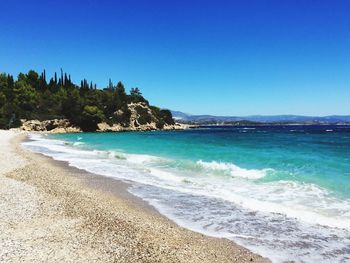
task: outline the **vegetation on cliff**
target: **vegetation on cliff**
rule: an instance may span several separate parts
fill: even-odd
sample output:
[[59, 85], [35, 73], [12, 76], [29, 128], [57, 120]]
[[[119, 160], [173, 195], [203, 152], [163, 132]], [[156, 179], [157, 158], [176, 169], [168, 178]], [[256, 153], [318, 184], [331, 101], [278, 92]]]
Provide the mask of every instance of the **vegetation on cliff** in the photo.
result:
[[149, 105], [149, 103], [142, 95], [138, 88], [132, 88], [129, 94], [127, 94], [123, 84], [119, 81], [115, 86], [110, 79], [108, 87], [102, 89], [96, 87], [96, 84], [90, 83], [85, 79], [78, 85], [73, 83], [70, 76], [61, 70], [60, 77], [55, 73], [53, 77], [47, 80], [45, 71], [39, 75], [36, 71], [31, 70], [26, 74], [20, 73], [16, 80], [10, 75], [4, 73], [0, 74], [0, 128], [6, 129], [21, 126], [21, 119], [31, 120], [68, 119], [72, 124], [76, 125], [85, 131], [95, 131], [97, 127], [98, 123], [104, 122], [110, 125], [119, 124], [127, 128], [130, 124], [131, 112], [128, 105], [135, 103], [141, 103], [148, 106], [150, 112], [140, 107], [136, 108], [138, 115], [138, 123], [146, 124], [154, 120], [157, 128], [161, 129], [167, 124], [172, 125], [174, 122], [170, 111], [157, 108]]

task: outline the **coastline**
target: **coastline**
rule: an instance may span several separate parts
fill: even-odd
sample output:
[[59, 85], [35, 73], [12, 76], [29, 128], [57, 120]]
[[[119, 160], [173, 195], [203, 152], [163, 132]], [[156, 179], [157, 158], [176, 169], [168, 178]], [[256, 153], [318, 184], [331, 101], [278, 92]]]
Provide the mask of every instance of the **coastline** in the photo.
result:
[[[0, 226], [6, 230], [0, 240], [5, 240], [5, 253], [0, 253], [1, 261], [14, 261], [19, 258], [29, 261], [34, 257], [36, 261], [51, 262], [61, 260], [66, 261], [129, 262], [267, 262], [269, 261], [226, 239], [210, 237], [182, 228], [163, 216], [144, 201], [134, 196], [127, 191], [128, 184], [117, 180], [89, 173], [70, 166], [65, 162], [56, 161], [49, 157], [27, 151], [20, 146], [20, 142], [27, 137], [22, 133], [16, 133], [5, 148], [2, 141], [1, 150], [13, 156], [6, 157], [18, 160], [15, 165], [7, 169], [0, 170], [0, 179], [16, 184], [20, 184], [23, 189], [30, 189], [35, 204], [25, 208], [33, 210], [26, 222], [10, 223], [5, 220]], [[6, 202], [2, 209], [5, 215], [11, 210], [15, 215], [18, 211], [6, 206]], [[2, 187], [0, 194], [6, 196], [6, 189]], [[32, 234], [37, 232], [41, 234], [33, 240]], [[20, 228], [24, 235], [15, 235]], [[23, 190], [15, 194], [21, 195]], [[15, 133], [9, 131], [0, 133]]]
[[[13, 128], [10, 130], [19, 131], [32, 132], [55, 133], [78, 133], [84, 131], [79, 127], [74, 125], [67, 119], [53, 119], [41, 121], [37, 120], [27, 120], [23, 119], [21, 122], [21, 126], [17, 128]], [[135, 125], [135, 116], [133, 121], [131, 121], [129, 126], [125, 127], [120, 124], [115, 124], [111, 125], [105, 122], [98, 123], [96, 128], [97, 129], [91, 132], [127, 132], [138, 131], [136, 132], [145, 131], [166, 131], [183, 130], [197, 128], [199, 127], [197, 125], [183, 124], [184, 123], [165, 124], [162, 128], [158, 128], [155, 123], [149, 123], [141, 125]]]

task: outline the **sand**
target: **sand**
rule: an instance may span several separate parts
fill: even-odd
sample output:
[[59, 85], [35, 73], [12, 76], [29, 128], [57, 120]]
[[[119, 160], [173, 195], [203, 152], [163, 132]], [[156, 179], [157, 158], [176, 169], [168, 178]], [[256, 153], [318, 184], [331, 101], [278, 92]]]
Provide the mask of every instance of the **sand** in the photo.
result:
[[69, 167], [66, 163], [54, 161], [47, 157], [24, 150], [20, 145], [21, 140], [25, 139], [25, 135], [9, 131], [0, 131], [0, 262], [267, 262], [269, 261], [225, 239], [213, 238], [182, 228], [161, 215], [152, 207], [127, 192], [128, 185], [119, 181], [87, 173], [81, 170]]

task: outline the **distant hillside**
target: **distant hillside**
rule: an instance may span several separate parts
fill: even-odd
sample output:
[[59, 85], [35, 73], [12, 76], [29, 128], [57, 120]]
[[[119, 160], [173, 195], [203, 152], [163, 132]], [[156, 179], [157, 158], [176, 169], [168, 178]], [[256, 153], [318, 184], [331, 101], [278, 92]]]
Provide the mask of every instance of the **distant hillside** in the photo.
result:
[[257, 123], [304, 123], [313, 124], [311, 123], [320, 124], [350, 123], [350, 115], [345, 116], [335, 115], [321, 117], [313, 116], [287, 115], [282, 115], [266, 116], [260, 115], [244, 116], [245, 117], [238, 116], [224, 116], [202, 115], [194, 115], [188, 114], [178, 111], [171, 111], [174, 119], [180, 122], [187, 123], [206, 124], [229, 123], [233, 123], [245, 121]]
[[179, 119], [177, 120], [185, 119], [189, 116], [192, 116], [189, 114], [178, 111], [171, 111], [174, 119], [176, 120]]

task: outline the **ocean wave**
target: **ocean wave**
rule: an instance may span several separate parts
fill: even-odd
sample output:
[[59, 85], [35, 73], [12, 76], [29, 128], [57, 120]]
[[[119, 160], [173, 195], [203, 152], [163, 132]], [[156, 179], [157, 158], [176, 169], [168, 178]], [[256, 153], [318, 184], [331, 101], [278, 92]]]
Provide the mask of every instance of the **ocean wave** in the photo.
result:
[[[130, 180], [140, 183], [152, 185], [191, 194], [195, 194], [222, 199], [251, 210], [269, 213], [279, 213], [305, 222], [340, 228], [350, 229], [350, 201], [337, 198], [331, 195], [329, 191], [313, 184], [283, 180], [268, 182], [263, 182], [256, 180], [263, 178], [271, 172], [275, 173], [279, 172], [269, 168], [263, 169], [244, 169], [232, 163], [216, 162], [173, 160], [145, 154], [132, 154], [119, 151], [90, 150], [77, 147], [71, 144], [67, 145], [64, 141], [49, 139], [43, 136], [31, 136], [32, 141], [23, 144], [33, 150], [50, 156], [57, 160], [66, 161], [71, 165], [95, 173], [116, 178]], [[227, 176], [214, 176], [219, 174], [229, 176], [235, 180], [227, 180]]]
[[150, 174], [162, 180], [166, 180], [166, 181], [170, 180], [179, 183], [183, 182], [184, 183], [191, 183], [191, 181], [180, 176], [177, 176], [173, 173], [166, 171], [163, 170], [158, 168], [149, 168], [149, 170], [148, 170]]
[[137, 164], [143, 164], [155, 162], [162, 160], [162, 158], [156, 156], [143, 154], [125, 154], [127, 161]]
[[278, 181], [262, 184], [246, 184], [236, 188], [234, 192], [232, 189], [224, 188], [220, 194], [222, 198], [240, 205], [244, 208], [265, 213], [281, 214], [290, 218], [294, 218], [309, 224], [316, 224], [324, 226], [350, 230], [350, 202], [347, 200], [342, 200], [335, 197], [331, 196], [329, 191], [313, 184], [288, 181]]
[[[122, 180], [126, 180], [132, 183], [132, 192], [148, 201], [163, 213], [185, 227], [211, 235], [230, 238], [241, 244], [246, 246], [261, 254], [269, 255], [270, 251], [274, 251], [273, 255], [282, 254], [276, 261], [300, 259], [306, 262], [316, 258], [320, 254], [319, 249], [323, 249], [325, 257], [320, 256], [319, 260], [324, 263], [326, 256], [334, 250], [340, 253], [336, 255], [340, 260], [346, 252], [346, 246], [350, 241], [350, 200], [339, 198], [326, 189], [315, 184], [298, 181], [286, 180], [257, 180], [268, 176], [270, 172], [277, 176], [280, 171], [268, 168], [264, 169], [248, 169], [240, 167], [233, 163], [213, 161], [208, 162], [201, 160], [197, 161], [173, 159], [144, 154], [135, 154], [127, 153], [120, 149], [106, 150], [91, 149], [88, 144], [79, 147], [72, 142], [68, 143], [60, 140], [51, 139], [45, 136], [37, 135], [31, 137], [31, 141], [22, 144], [34, 151], [48, 155], [58, 160], [66, 161], [71, 165], [98, 174]], [[265, 247], [267, 251], [261, 251]]]
[[211, 198], [207, 196], [185, 195], [176, 191], [166, 190], [149, 186], [140, 186], [142, 185], [131, 188], [132, 193], [146, 200], [158, 209], [161, 213], [174, 220], [177, 224], [195, 231], [212, 236], [230, 239], [243, 246], [247, 247], [256, 253], [269, 257], [274, 262], [312, 262], [316, 261], [325, 262], [342, 262], [347, 259], [350, 251], [348, 247], [350, 240], [349, 232], [342, 229], [332, 228], [322, 226], [315, 224], [306, 224], [291, 217], [287, 217], [281, 213], [268, 213], [256, 212], [237, 206], [233, 206], [232, 203], [219, 199]]
[[264, 177], [268, 174], [266, 173], [273, 171], [273, 169], [269, 168], [264, 169], [260, 170], [256, 169], [245, 169], [238, 166], [232, 163], [216, 162], [217, 161], [205, 162], [201, 160], [200, 160], [196, 162], [196, 164], [205, 169], [211, 171], [220, 171], [224, 173], [228, 174], [233, 177], [237, 177], [249, 179], [259, 179]]

